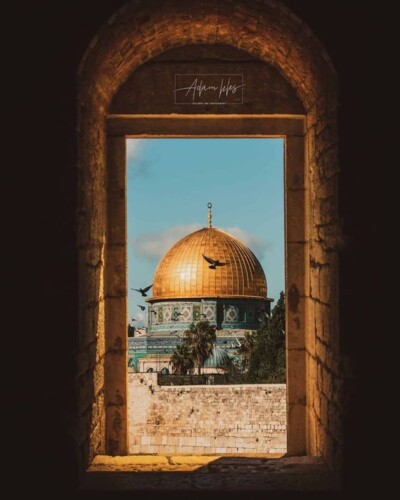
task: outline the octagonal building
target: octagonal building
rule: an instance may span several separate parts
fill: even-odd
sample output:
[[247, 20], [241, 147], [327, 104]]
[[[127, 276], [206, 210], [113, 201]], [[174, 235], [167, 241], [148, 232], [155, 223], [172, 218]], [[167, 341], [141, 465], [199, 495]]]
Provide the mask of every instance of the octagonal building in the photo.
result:
[[[191, 323], [206, 320], [217, 327], [217, 331], [230, 330], [256, 330], [259, 326], [260, 311], [269, 312], [271, 299], [267, 299], [267, 281], [260, 263], [256, 257], [246, 245], [231, 235], [211, 226], [211, 207], [209, 207], [209, 225], [186, 236], [176, 243], [164, 256], [159, 263], [154, 275], [152, 298], [148, 299], [148, 333], [160, 333], [173, 329], [178, 331], [187, 329]], [[206, 261], [205, 256], [224, 264], [213, 269], [210, 263]]]
[[[216, 326], [217, 334], [216, 347], [225, 351], [230, 357], [234, 357], [240, 344], [239, 340], [249, 331], [258, 330], [263, 315], [270, 312], [270, 304], [272, 300], [267, 297], [267, 281], [261, 265], [257, 258], [245, 244], [231, 235], [212, 226], [211, 204], [209, 203], [208, 226], [187, 235], [170, 248], [159, 262], [154, 275], [152, 291], [152, 298], [145, 299], [148, 304], [148, 324], [147, 333], [138, 337], [129, 339], [129, 348], [132, 364], [138, 371], [158, 371], [170, 369], [169, 360], [176, 346], [181, 340], [184, 332], [193, 323], [204, 320]], [[205, 257], [221, 264], [214, 266]]]

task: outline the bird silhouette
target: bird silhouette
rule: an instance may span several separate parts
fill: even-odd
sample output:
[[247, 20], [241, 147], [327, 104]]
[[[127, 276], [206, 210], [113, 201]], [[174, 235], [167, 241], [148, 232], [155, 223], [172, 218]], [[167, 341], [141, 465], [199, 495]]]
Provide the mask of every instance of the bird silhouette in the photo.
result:
[[219, 260], [215, 260], [211, 258], [206, 256], [207, 255], [202, 254], [203, 258], [210, 264], [209, 268], [214, 270], [219, 266], [224, 266], [228, 263], [220, 262]]
[[145, 306], [139, 305], [138, 306], [143, 312], [145, 310]]
[[148, 296], [147, 295], [146, 291], [147, 292], [151, 289], [153, 285], [150, 285], [145, 288], [143, 290], [142, 288], [136, 289], [131, 288], [131, 289], [140, 293], [142, 293], [140, 294], [144, 297]]

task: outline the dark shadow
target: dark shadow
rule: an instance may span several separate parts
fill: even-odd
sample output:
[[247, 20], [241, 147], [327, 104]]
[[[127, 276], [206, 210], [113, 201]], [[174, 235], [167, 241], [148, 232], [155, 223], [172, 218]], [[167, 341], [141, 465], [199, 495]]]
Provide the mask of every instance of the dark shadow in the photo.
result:
[[[84, 478], [80, 492], [90, 492], [105, 491], [122, 493], [131, 492], [149, 495], [156, 491], [165, 494], [174, 492], [182, 495], [194, 492], [203, 495], [218, 492], [222, 494], [238, 494], [251, 493], [252, 497], [264, 494], [270, 494], [290, 497], [297, 496], [301, 492], [322, 497], [334, 497], [340, 493], [339, 489], [331, 472], [320, 457], [283, 457], [278, 459], [262, 457], [242, 457], [226, 456], [219, 457], [191, 471], [170, 471], [164, 470], [149, 472], [139, 470], [131, 471], [111, 470], [107, 472], [88, 472]], [[174, 461], [179, 466], [179, 460], [173, 456], [169, 457], [169, 465], [173, 467]]]
[[222, 324], [224, 320], [224, 310], [225, 306], [219, 302], [217, 304], [217, 315], [216, 322], [217, 330], [221, 330], [222, 328]]

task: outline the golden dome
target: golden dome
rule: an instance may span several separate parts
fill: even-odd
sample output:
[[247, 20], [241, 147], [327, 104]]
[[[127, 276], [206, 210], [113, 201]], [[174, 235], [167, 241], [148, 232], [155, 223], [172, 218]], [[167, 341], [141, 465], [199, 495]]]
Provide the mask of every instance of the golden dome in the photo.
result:
[[[162, 299], [228, 297], [267, 298], [267, 285], [264, 272], [258, 260], [248, 247], [238, 240], [227, 233], [212, 227], [207, 227], [190, 234], [179, 241], [167, 252], [160, 262], [155, 272], [153, 284], [153, 296], [151, 301]], [[203, 258], [203, 254], [215, 260], [228, 263], [224, 266], [219, 266], [214, 270], [209, 268], [209, 263]]]

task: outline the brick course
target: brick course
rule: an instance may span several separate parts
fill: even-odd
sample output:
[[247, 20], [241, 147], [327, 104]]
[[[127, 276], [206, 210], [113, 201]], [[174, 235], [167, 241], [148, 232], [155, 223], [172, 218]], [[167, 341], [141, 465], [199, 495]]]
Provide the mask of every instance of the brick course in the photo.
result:
[[[100, 405], [104, 396], [107, 409], [115, 396], [104, 386], [104, 363], [110, 349], [104, 340], [107, 292], [105, 288], [106, 236], [106, 141], [105, 118], [112, 100], [118, 89], [140, 65], [170, 48], [199, 43], [222, 43], [246, 50], [253, 56], [276, 67], [296, 91], [306, 110], [306, 138], [309, 200], [305, 210], [309, 244], [307, 275], [311, 294], [305, 293], [307, 315], [305, 361], [307, 380], [307, 453], [314, 455], [322, 455], [329, 465], [338, 469], [340, 464], [342, 441], [341, 425], [343, 407], [341, 397], [343, 380], [348, 376], [339, 357], [337, 254], [341, 247], [341, 228], [337, 214], [337, 178], [339, 170], [337, 155], [337, 88], [335, 72], [323, 48], [303, 23], [278, 2], [268, 0], [255, 2], [202, 0], [198, 2], [149, 0], [129, 3], [115, 15], [94, 38], [82, 60], [78, 77], [79, 200], [77, 213], [80, 266], [80, 356], [82, 368], [77, 379], [77, 390], [82, 391], [79, 412], [88, 432], [80, 434], [79, 443], [82, 453], [82, 463], [89, 463], [95, 454], [105, 452], [104, 412], [92, 412], [93, 405]], [[124, 283], [114, 282], [111, 296], [124, 298], [126, 292]], [[315, 385], [319, 370], [329, 373], [329, 382]], [[112, 355], [124, 357], [124, 343], [112, 347]], [[121, 415], [126, 404], [123, 400], [114, 411]], [[321, 396], [325, 406], [321, 413]]]
[[202, 386], [158, 386], [156, 373], [129, 373], [128, 378], [128, 407], [129, 453], [236, 453], [240, 452], [253, 453], [286, 453], [286, 385], [280, 384]]

